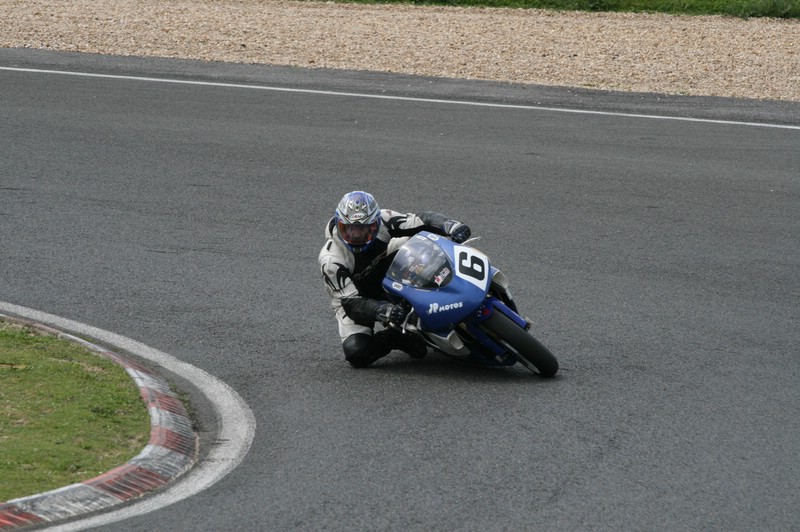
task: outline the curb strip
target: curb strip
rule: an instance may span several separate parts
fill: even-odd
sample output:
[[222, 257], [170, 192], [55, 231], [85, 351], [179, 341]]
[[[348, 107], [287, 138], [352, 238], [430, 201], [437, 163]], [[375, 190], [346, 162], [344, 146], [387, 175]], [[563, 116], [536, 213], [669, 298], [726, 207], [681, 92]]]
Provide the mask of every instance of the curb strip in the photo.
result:
[[0, 531], [71, 518], [91, 512], [110, 508], [168, 484], [187, 471], [197, 459], [198, 440], [184, 406], [171, 390], [166, 382], [147, 368], [99, 346], [39, 323], [0, 314], [0, 319], [35, 329], [40, 332], [74, 342], [122, 366], [137, 385], [141, 396], [147, 407], [151, 420], [150, 440], [141, 453], [127, 463], [97, 477], [75, 484], [47, 492], [0, 503]]

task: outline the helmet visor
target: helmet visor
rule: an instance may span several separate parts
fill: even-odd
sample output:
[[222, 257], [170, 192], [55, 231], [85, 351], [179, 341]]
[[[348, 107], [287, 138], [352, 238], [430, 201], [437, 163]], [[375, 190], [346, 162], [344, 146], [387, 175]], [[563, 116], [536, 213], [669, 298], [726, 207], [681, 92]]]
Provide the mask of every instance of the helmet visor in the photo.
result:
[[363, 246], [371, 242], [374, 237], [377, 233], [378, 227], [378, 222], [376, 221], [370, 224], [347, 224], [340, 220], [338, 222], [338, 231], [343, 241], [352, 246]]

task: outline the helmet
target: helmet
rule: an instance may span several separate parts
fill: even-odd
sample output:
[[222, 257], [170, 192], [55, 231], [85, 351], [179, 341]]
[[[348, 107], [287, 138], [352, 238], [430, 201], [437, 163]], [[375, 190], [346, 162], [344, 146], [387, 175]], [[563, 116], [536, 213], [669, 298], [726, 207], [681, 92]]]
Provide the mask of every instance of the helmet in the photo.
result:
[[354, 191], [344, 195], [338, 205], [335, 216], [338, 230], [338, 235], [345, 245], [354, 253], [360, 253], [367, 250], [374, 242], [379, 230], [381, 218], [380, 208], [372, 195], [362, 191]]

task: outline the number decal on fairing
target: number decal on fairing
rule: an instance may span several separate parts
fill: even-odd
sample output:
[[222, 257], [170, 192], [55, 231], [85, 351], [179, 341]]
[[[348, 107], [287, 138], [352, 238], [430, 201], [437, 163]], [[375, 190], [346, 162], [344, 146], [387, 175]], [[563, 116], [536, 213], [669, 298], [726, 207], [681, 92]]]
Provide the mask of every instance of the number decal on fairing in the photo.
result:
[[463, 251], [459, 253], [459, 272], [464, 275], [471, 277], [481, 282], [485, 277], [485, 265], [482, 259]]
[[486, 256], [472, 248], [464, 246], [454, 246], [454, 252], [457, 264], [456, 269], [456, 275], [464, 280], [469, 282], [482, 289], [485, 290], [488, 284], [489, 271], [488, 260]]

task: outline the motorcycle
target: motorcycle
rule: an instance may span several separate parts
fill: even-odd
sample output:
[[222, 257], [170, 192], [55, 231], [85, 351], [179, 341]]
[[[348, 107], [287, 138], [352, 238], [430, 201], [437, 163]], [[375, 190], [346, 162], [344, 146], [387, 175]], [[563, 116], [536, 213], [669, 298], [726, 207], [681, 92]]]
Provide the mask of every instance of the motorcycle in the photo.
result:
[[487, 256], [468, 244], [475, 238], [460, 245], [439, 235], [423, 231], [410, 238], [399, 248], [382, 283], [383, 288], [394, 303], [405, 304], [410, 310], [400, 327], [403, 333], [419, 335], [431, 347], [449, 356], [466, 357], [486, 366], [511, 366], [518, 362], [543, 377], [552, 377], [558, 371], [558, 363], [554, 355], [540, 342], [530, 334], [531, 323], [520, 315], [510, 293], [508, 280], [502, 272], [491, 265]]

